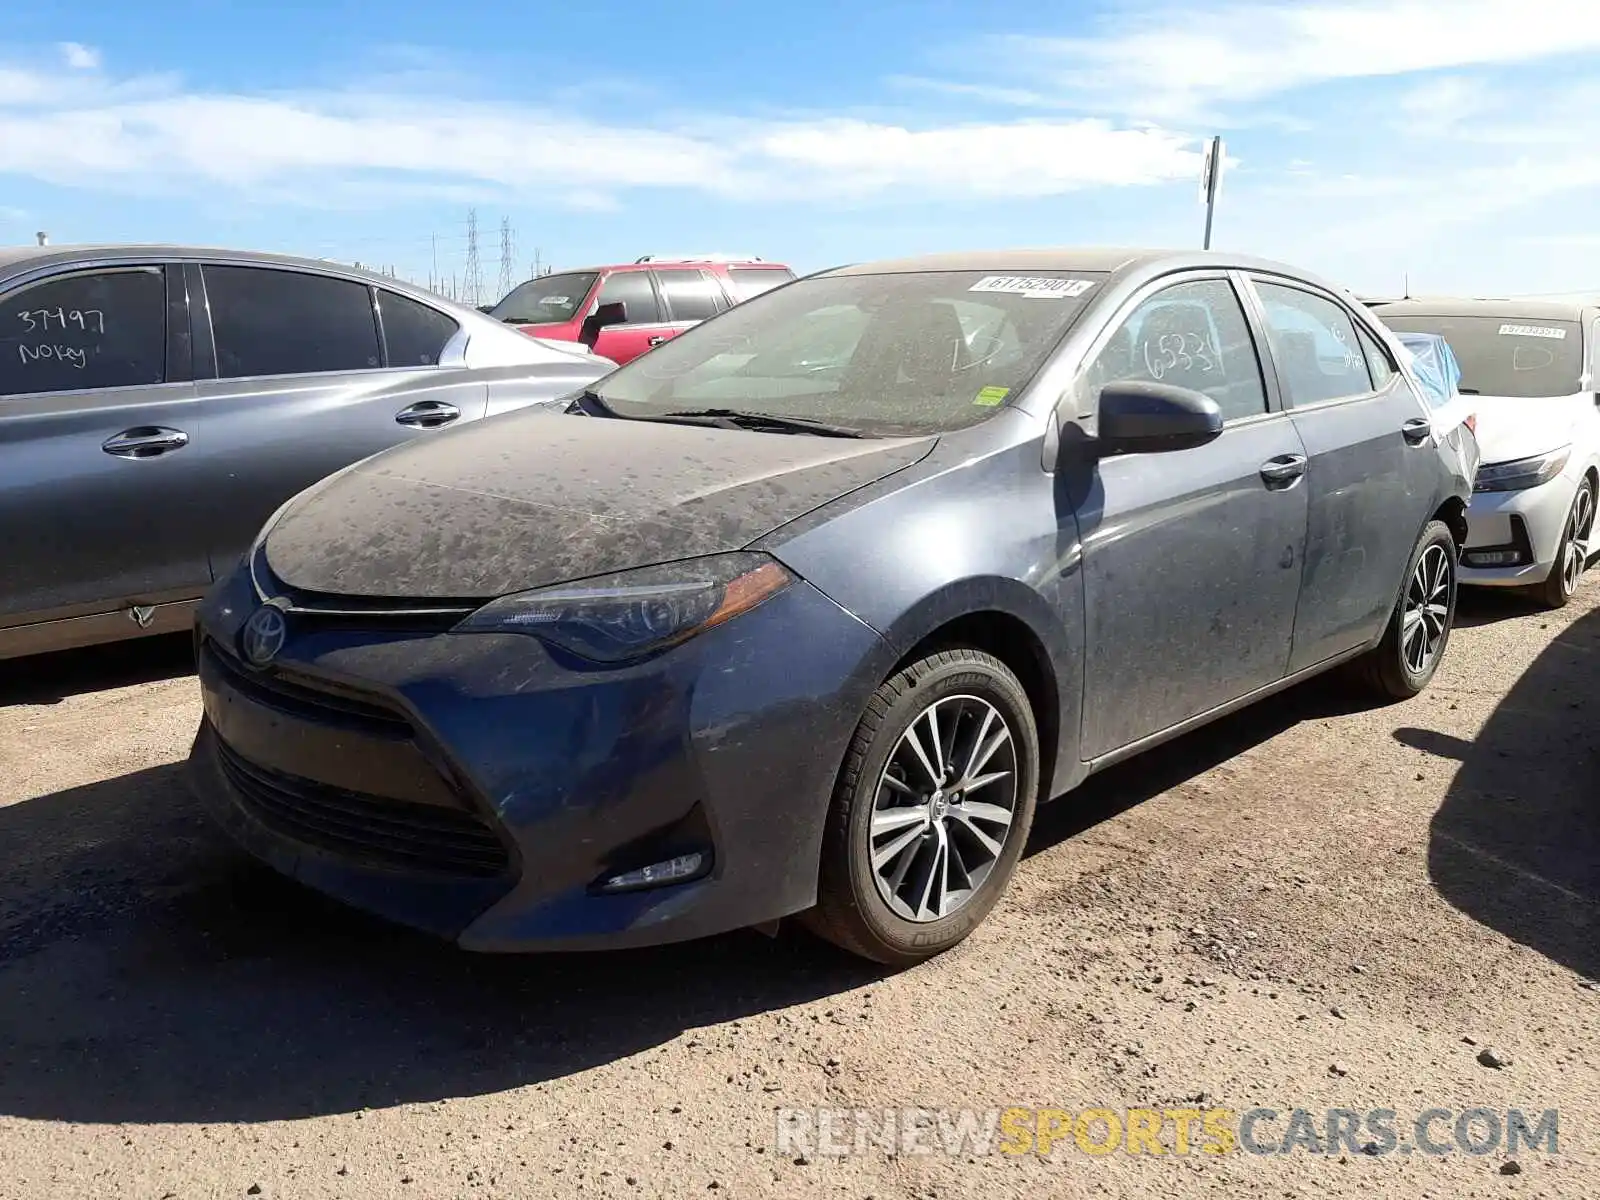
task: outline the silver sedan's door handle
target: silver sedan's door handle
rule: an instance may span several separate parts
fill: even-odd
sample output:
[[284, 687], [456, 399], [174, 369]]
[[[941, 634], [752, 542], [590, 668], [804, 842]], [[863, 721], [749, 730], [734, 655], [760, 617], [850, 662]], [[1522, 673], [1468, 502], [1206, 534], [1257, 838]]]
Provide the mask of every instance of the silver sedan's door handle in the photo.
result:
[[1401, 430], [1406, 442], [1415, 445], [1423, 443], [1428, 437], [1432, 429], [1432, 424], [1429, 418], [1423, 417], [1410, 418], [1402, 424]]
[[1269, 460], [1261, 465], [1259, 472], [1263, 480], [1271, 487], [1281, 487], [1291, 484], [1305, 473], [1307, 460], [1305, 456], [1296, 454], [1284, 454]]
[[106, 453], [125, 458], [148, 458], [183, 448], [190, 440], [184, 431], [164, 427], [145, 426], [131, 428], [109, 438], [101, 446]]
[[413, 427], [434, 428], [448, 424], [458, 419], [462, 413], [456, 406], [440, 401], [422, 401], [411, 405], [397, 413], [394, 420], [400, 424]]

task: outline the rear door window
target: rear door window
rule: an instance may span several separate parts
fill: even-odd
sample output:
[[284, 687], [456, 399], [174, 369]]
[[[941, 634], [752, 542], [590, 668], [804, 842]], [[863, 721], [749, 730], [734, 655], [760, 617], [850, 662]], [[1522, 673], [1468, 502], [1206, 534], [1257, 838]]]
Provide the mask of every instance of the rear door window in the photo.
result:
[[660, 323], [662, 318], [649, 272], [644, 270], [616, 271], [608, 276], [602, 286], [596, 303], [600, 305], [621, 301], [626, 307], [626, 324]]
[[1288, 404], [1295, 407], [1370, 393], [1374, 384], [1351, 317], [1341, 306], [1331, 300], [1306, 291], [1257, 279], [1254, 284], [1264, 307], [1275, 360]]
[[145, 386], [163, 383], [165, 376], [167, 306], [163, 269], [152, 266], [77, 273], [43, 281], [7, 296], [0, 304], [0, 396], [20, 394]]
[[380, 288], [378, 295], [388, 365], [394, 367], [436, 365], [444, 348], [460, 328], [454, 319], [413, 299]]
[[790, 281], [793, 277], [792, 273], [785, 269], [777, 268], [739, 268], [735, 267], [728, 270], [729, 281], [736, 297], [741, 300], [750, 298]]
[[212, 321], [219, 378], [321, 373], [373, 369], [382, 365], [372, 298], [366, 284], [298, 271], [208, 264], [203, 269]]
[[709, 273], [695, 269], [662, 269], [655, 272], [670, 314], [670, 320], [677, 322], [697, 322], [714, 316], [727, 305], [720, 286]]

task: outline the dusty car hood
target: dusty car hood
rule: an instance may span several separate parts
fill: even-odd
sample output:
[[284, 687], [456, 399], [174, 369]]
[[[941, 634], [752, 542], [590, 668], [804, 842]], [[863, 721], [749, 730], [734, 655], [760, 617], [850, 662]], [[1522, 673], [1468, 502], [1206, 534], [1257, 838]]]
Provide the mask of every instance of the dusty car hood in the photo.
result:
[[1576, 422], [1591, 409], [1594, 400], [1587, 392], [1573, 396], [1527, 398], [1467, 395], [1477, 413], [1476, 432], [1483, 464], [1498, 463], [1533, 457], [1574, 441]]
[[316, 487], [286, 507], [263, 543], [267, 564], [276, 578], [293, 589], [350, 596], [485, 598], [631, 567], [737, 549], [818, 506], [924, 458], [937, 438], [859, 440], [780, 434], [540, 412], [516, 412], [382, 452]]

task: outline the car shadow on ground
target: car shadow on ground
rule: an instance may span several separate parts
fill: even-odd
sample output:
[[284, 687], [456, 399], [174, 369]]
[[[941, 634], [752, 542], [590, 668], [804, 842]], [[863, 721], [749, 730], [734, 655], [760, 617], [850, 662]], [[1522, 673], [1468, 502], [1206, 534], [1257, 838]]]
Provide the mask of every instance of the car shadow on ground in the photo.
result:
[[1503, 698], [1476, 738], [1469, 742], [1436, 731], [1411, 727], [1396, 730], [1394, 737], [1405, 744], [1461, 763], [1430, 830], [1429, 871], [1438, 893], [1467, 916], [1592, 980], [1600, 978], [1600, 743], [1594, 738], [1594, 720], [1600, 713], [1600, 612], [1597, 608], [1556, 636]]
[[1540, 601], [1518, 590], [1498, 587], [1464, 586], [1459, 590], [1454, 625], [1460, 628], [1473, 628], [1519, 617], [1526, 617], [1543, 614], [1547, 617], [1552, 614]]
[[1304, 682], [1266, 701], [1255, 704], [1097, 774], [1069, 794], [1039, 809], [1027, 850], [1029, 855], [1048, 849], [1184, 783], [1303, 722], [1349, 714], [1373, 707], [1372, 696], [1337, 670]]
[[477, 956], [368, 918], [288, 882], [234, 850], [212, 827], [186, 786], [184, 766], [175, 763], [0, 808], [0, 1061], [0, 1115], [79, 1122], [206, 1123], [286, 1119], [503, 1091], [649, 1051], [690, 1029], [786, 1007], [872, 983], [885, 973], [803, 936], [769, 938], [750, 932], [649, 951], [521, 957]]
[[80, 693], [161, 681], [195, 672], [192, 638], [187, 632], [135, 639], [123, 642], [0, 662], [0, 706], [53, 704]]

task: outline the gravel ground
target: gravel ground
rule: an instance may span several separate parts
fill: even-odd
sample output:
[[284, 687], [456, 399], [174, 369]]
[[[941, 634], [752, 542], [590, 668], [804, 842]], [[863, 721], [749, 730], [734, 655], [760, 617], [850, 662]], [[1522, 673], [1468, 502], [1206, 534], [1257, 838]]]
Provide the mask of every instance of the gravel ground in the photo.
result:
[[[775, 940], [749, 933], [641, 954], [478, 959], [339, 909], [253, 866], [212, 832], [186, 793], [181, 766], [200, 709], [182, 639], [0, 668], [0, 1197], [770, 1197], [1228, 1196], [1585, 1197], [1600, 1189], [1600, 797], [1595, 786], [1600, 576], [1565, 611], [1539, 614], [1497, 595], [1469, 599], [1440, 677], [1418, 701], [1371, 710], [1330, 682], [1313, 683], [1117, 769], [1043, 813], [1010, 895], [964, 947], [922, 968], [886, 976], [787, 930]], [[1559, 1109], [1560, 1150], [1486, 1154], [1087, 1155], [1068, 1141], [1049, 1154], [891, 1154], [875, 1141], [848, 1158], [778, 1143], [776, 1107], [1061, 1108], [1397, 1109], [1401, 1127], [1424, 1108]]]

